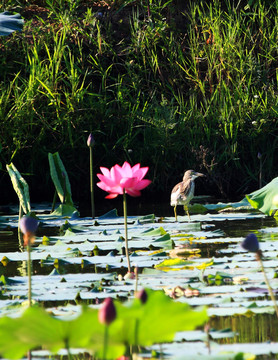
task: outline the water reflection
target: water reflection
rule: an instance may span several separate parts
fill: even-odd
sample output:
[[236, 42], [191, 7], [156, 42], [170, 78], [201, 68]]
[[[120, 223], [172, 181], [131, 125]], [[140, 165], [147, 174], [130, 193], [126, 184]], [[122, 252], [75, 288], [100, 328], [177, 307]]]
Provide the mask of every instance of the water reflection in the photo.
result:
[[276, 314], [257, 314], [250, 316], [230, 316], [212, 317], [210, 320], [210, 327], [217, 329], [224, 329], [229, 328], [238, 334], [232, 338], [219, 339], [219, 343], [225, 344], [244, 343], [249, 343], [278, 342], [278, 320]]

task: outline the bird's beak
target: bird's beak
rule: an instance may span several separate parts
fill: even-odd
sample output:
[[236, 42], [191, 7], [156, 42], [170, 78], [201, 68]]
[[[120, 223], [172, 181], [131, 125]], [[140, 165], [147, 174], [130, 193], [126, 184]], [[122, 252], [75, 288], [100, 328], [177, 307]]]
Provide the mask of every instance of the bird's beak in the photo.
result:
[[195, 176], [198, 177], [205, 177], [205, 175], [201, 173], [195, 173]]

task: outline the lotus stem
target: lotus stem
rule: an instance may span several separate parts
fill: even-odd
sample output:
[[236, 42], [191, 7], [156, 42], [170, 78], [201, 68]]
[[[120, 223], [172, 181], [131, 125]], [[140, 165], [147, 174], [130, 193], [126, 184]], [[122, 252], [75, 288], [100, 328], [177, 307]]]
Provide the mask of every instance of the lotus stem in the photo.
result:
[[18, 231], [19, 247], [22, 252], [23, 247], [22, 234], [20, 228], [20, 219], [21, 219], [23, 214], [23, 210], [21, 204], [19, 204], [19, 208], [18, 223]]
[[64, 172], [62, 172], [63, 182], [63, 195], [62, 204], [65, 204], [66, 202], [66, 178]]
[[271, 287], [268, 279], [266, 273], [262, 260], [262, 257], [261, 252], [257, 252], [257, 258], [261, 266], [262, 271], [264, 275], [265, 282], [268, 288], [269, 294], [272, 300], [275, 310], [278, 319], [278, 308], [274, 294]]
[[91, 207], [92, 217], [94, 220], [95, 216], [95, 212], [94, 197], [93, 177], [93, 147], [91, 146], [89, 147], [90, 153], [90, 185], [91, 203]]
[[259, 161], [259, 187], [261, 190], [262, 186], [262, 159], [260, 156]]
[[54, 194], [53, 199], [51, 211], [52, 213], [54, 211], [56, 202], [57, 200], [57, 191], [56, 188]]
[[31, 307], [32, 303], [32, 291], [31, 274], [31, 269], [32, 271], [31, 264], [31, 250], [30, 239], [28, 239], [27, 247], [27, 251], [28, 257], [27, 263], [28, 281], [28, 307]]
[[204, 330], [207, 336], [207, 346], [209, 355], [211, 354], [211, 350], [210, 339], [210, 335], [209, 330], [210, 332], [210, 327], [209, 323], [207, 323], [204, 328]]
[[135, 294], [137, 293], [138, 289], [138, 266], [136, 265], [134, 269], [135, 277]]
[[103, 354], [102, 359], [105, 360], [106, 360], [106, 356], [108, 344], [108, 331], [109, 325], [105, 325], [104, 336], [103, 350]]
[[131, 273], [131, 269], [129, 257], [128, 241], [128, 237], [127, 220], [127, 208], [126, 193], [124, 188], [123, 193], [123, 207], [124, 215], [125, 233], [125, 245], [126, 255], [128, 266], [128, 272]]
[[140, 320], [137, 318], [136, 318], [135, 322], [135, 326], [134, 330], [135, 328], [134, 332], [135, 330], [134, 337], [134, 343], [135, 349], [137, 346], [137, 351], [140, 352], [140, 346], [138, 342], [138, 340], [139, 326]]
[[65, 347], [67, 351], [68, 357], [69, 360], [73, 359], [72, 358], [70, 350], [68, 338], [67, 340], [66, 338], [65, 343]]

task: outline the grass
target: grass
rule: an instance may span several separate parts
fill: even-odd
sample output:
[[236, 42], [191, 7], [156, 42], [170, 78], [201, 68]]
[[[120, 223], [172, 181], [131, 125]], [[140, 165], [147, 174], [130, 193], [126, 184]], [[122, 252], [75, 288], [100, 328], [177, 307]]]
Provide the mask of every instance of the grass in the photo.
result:
[[[248, 6], [226, 0], [222, 1], [183, 4], [179, 1], [150, 1], [150, 8], [142, 1], [61, 1], [42, 0], [37, 2], [5, 1], [2, 5], [3, 9], [20, 12], [25, 19], [24, 31], [0, 40], [1, 61], [0, 136], [2, 164], [13, 161], [21, 172], [28, 175], [33, 194], [48, 197], [49, 180], [47, 158], [48, 152], [59, 152], [68, 171], [75, 192], [80, 199], [88, 196], [78, 189], [80, 182], [88, 182], [89, 190], [88, 156], [86, 142], [88, 135], [91, 131], [96, 139], [95, 173], [102, 166], [112, 167], [116, 162], [121, 164], [126, 160], [132, 163], [141, 162], [142, 166], [149, 166], [153, 184], [149, 191], [169, 194], [172, 186], [180, 180], [185, 169], [192, 168], [209, 174], [201, 191], [228, 197], [236, 197], [258, 188], [259, 170], [258, 152], [262, 153], [263, 171], [263, 185], [275, 176], [277, 133], [277, 11], [275, 3], [255, 1]], [[0, 175], [0, 183], [6, 187], [8, 176], [3, 170]]]

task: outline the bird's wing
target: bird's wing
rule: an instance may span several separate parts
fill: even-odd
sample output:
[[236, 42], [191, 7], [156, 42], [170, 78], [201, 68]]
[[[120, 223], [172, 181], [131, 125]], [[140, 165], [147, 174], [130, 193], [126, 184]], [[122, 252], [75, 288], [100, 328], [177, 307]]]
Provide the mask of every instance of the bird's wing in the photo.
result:
[[192, 191], [193, 189], [194, 191], [194, 181], [190, 181], [190, 179], [188, 179], [188, 180], [181, 183], [180, 182], [181, 186], [181, 190], [180, 190], [183, 195], [184, 196], [188, 196]]
[[181, 182], [177, 184], [173, 187], [173, 188], [171, 192], [171, 195], [177, 192], [178, 190], [179, 192], [182, 185], [182, 182]]
[[173, 187], [173, 188], [171, 192], [171, 206], [175, 206], [177, 205], [177, 201], [180, 194], [180, 190], [182, 185], [182, 182], [181, 182], [177, 184]]

